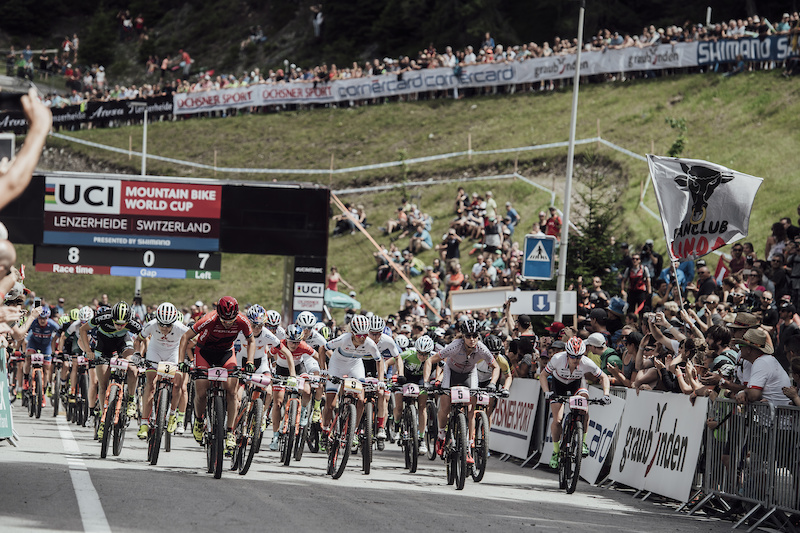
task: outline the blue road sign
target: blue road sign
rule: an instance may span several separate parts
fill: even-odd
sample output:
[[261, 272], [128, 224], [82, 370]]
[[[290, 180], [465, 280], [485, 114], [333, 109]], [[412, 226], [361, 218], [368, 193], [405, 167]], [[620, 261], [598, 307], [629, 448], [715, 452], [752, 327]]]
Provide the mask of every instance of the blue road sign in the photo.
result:
[[548, 280], [553, 279], [555, 258], [555, 246], [556, 240], [554, 236], [535, 236], [529, 234], [525, 236], [524, 255], [522, 274], [525, 279], [540, 280]]

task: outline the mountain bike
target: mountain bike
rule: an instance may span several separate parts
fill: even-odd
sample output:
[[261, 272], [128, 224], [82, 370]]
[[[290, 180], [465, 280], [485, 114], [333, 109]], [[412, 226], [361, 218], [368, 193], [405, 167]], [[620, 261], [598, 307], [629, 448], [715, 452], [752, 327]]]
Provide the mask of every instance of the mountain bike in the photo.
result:
[[187, 404], [185, 412], [184, 426], [184, 430], [191, 433], [194, 419], [194, 406], [195, 384], [193, 379], [186, 384], [187, 394]]
[[328, 465], [327, 474], [337, 480], [343, 473], [350, 455], [356, 423], [358, 396], [365, 389], [359, 379], [351, 378], [338, 378], [331, 375], [327, 380], [339, 385], [339, 401], [334, 410], [334, 417], [327, 443], [328, 459]]
[[363, 388], [365, 398], [364, 411], [358, 429], [358, 443], [353, 445], [353, 453], [361, 452], [362, 459], [362, 469], [365, 474], [369, 474], [371, 466], [373, 447], [375, 439], [375, 428], [377, 424], [377, 403], [379, 395], [383, 393], [378, 388], [378, 379], [373, 377], [369, 377], [364, 380]]
[[173, 384], [178, 367], [176, 363], [162, 361], [157, 364], [155, 380], [153, 384], [154, 390], [154, 397], [152, 413], [147, 413], [151, 422], [148, 432], [148, 460], [152, 466], [157, 464], [162, 438], [165, 442], [165, 451], [169, 452], [171, 448], [171, 434], [165, 431], [167, 424], [167, 414], [172, 401]]
[[403, 451], [405, 463], [405, 467], [411, 473], [415, 473], [418, 465], [419, 446], [418, 419], [418, 409], [417, 404], [420, 391], [419, 385], [412, 383], [406, 383], [399, 387], [394, 387], [392, 392], [402, 392], [403, 398], [403, 408], [400, 421], [400, 429], [397, 435], [398, 442]]
[[468, 387], [457, 386], [455, 387], [437, 389], [436, 394], [449, 394], [451, 399], [451, 406], [447, 426], [444, 449], [442, 456], [446, 463], [447, 485], [455, 484], [457, 490], [463, 490], [466, 478], [467, 466], [466, 460], [469, 446], [467, 421], [468, 411], [471, 400], [471, 395], [479, 391], [471, 392]]
[[427, 458], [432, 461], [436, 458], [436, 451], [435, 446], [438, 433], [438, 420], [437, 416], [438, 412], [438, 407], [435, 396], [432, 394], [428, 394], [428, 398], [425, 406], [427, 417], [426, 423], [425, 438], [427, 449]]
[[280, 459], [285, 466], [289, 465], [295, 453], [295, 445], [300, 435], [301, 395], [305, 382], [304, 377], [289, 376], [284, 379], [276, 377], [273, 381], [273, 393], [282, 389], [286, 390], [283, 406], [273, 405], [273, 409], [283, 409], [283, 415], [279, 428], [273, 428], [278, 431]]
[[238, 470], [239, 475], [244, 475], [248, 472], [255, 454], [259, 451], [261, 441], [263, 435], [262, 422], [264, 415], [264, 401], [262, 397], [272, 381], [269, 374], [250, 374], [243, 378], [246, 384], [245, 391], [233, 426], [236, 437], [237, 445], [232, 455], [231, 462], [231, 470]]
[[7, 373], [9, 385], [9, 403], [13, 404], [16, 401], [18, 369], [18, 364], [24, 364], [24, 357], [18, 349], [10, 352], [7, 349], [6, 353], [7, 357]]
[[[51, 404], [54, 410], [53, 417], [57, 417], [59, 413], [59, 409], [62, 399], [66, 401], [66, 394], [62, 390], [64, 383], [62, 383], [61, 375], [63, 367], [66, 363], [65, 359], [67, 356], [61, 352], [53, 354], [52, 370], [53, 374], [53, 385], [51, 399]], [[67, 407], [67, 402], [65, 401], [62, 403]]]
[[43, 389], [43, 372], [44, 356], [41, 352], [30, 353], [31, 363], [31, 372], [29, 378], [29, 385], [27, 391], [27, 404], [30, 418], [34, 416], [38, 419], [41, 415], [42, 403], [44, 402]]
[[74, 401], [68, 399], [68, 412], [72, 412], [71, 421], [80, 426], [85, 426], [89, 418], [89, 384], [90, 382], [88, 373], [93, 366], [92, 361], [82, 355], [73, 356], [73, 364], [78, 365], [77, 370], [74, 397]]
[[474, 482], [480, 482], [484, 476], [489, 454], [488, 439], [490, 426], [487, 411], [492, 396], [503, 396], [507, 397], [508, 391], [501, 391], [496, 394], [482, 391], [476, 391], [475, 424], [475, 435], [474, 444], [472, 451], [474, 462], [471, 475]]
[[[310, 377], [312, 404], [312, 415], [303, 434], [308, 448], [313, 453], [319, 452], [320, 436], [322, 433], [321, 424], [321, 420], [313, 421], [313, 404], [315, 396], [315, 392], [325, 381], [323, 377], [316, 375], [311, 375]], [[321, 410], [325, 403], [324, 394], [321, 400]]]
[[207, 464], [207, 473], [213, 473], [215, 479], [221, 478], [223, 469], [226, 433], [225, 427], [226, 413], [225, 403], [226, 397], [225, 385], [229, 377], [243, 377], [243, 373], [236, 371], [230, 371], [222, 366], [206, 369], [197, 369], [192, 372], [192, 377], [196, 379], [209, 379], [210, 385], [207, 391], [204, 436], [201, 444], [206, 448]]
[[602, 400], [587, 399], [583, 396], [576, 395], [574, 396], [555, 396], [551, 398], [551, 402], [568, 404], [570, 409], [566, 414], [562, 423], [562, 434], [559, 453], [559, 488], [565, 489], [567, 494], [572, 494], [576, 489], [579, 476], [584, 435], [584, 421], [588, 412], [588, 405], [593, 404], [604, 405]]

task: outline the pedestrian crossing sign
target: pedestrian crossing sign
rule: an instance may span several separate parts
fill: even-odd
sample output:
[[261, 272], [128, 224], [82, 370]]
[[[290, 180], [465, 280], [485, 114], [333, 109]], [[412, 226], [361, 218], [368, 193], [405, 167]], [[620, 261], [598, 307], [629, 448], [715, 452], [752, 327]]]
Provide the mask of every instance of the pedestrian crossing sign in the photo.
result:
[[555, 257], [555, 244], [556, 240], [554, 236], [537, 236], [528, 234], [525, 238], [524, 259], [522, 273], [523, 278], [530, 280], [549, 280], [553, 278]]

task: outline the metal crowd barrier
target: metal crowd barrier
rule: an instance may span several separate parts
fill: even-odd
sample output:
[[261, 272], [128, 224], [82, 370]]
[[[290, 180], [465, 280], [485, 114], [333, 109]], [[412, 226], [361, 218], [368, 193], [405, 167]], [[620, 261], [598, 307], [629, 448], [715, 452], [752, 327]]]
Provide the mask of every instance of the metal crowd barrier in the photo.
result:
[[763, 513], [747, 532], [752, 531], [765, 521], [769, 519], [781, 529], [789, 522], [787, 515], [800, 514], [800, 427], [800, 407], [775, 407], [767, 403], [753, 403], [739, 406], [734, 400], [719, 398], [710, 404], [708, 418], [716, 420], [716, 427], [706, 429], [705, 470], [702, 477], [702, 490], [705, 496], [689, 513], [694, 513], [715, 500], [725, 509], [729, 509], [732, 500], [751, 508], [732, 528], [737, 528], [757, 513]]

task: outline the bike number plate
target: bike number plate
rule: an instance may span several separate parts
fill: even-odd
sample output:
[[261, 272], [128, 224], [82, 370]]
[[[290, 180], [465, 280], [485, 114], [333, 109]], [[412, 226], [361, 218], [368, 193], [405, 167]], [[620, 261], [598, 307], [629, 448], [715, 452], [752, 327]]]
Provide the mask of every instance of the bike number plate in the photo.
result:
[[402, 392], [404, 397], [418, 397], [420, 390], [418, 385], [413, 383], [407, 383], [403, 385]]
[[588, 405], [585, 397], [576, 395], [569, 398], [569, 404], [570, 410], [588, 411]]
[[88, 360], [86, 357], [82, 356], [77, 356], [77, 364], [81, 366], [88, 366]]
[[365, 379], [365, 383], [375, 386], [377, 386], [377, 385], [379, 381], [377, 378], [372, 377], [368, 377]]
[[477, 405], [486, 406], [488, 406], [490, 401], [490, 396], [486, 392], [480, 391], [479, 391], [476, 396], [477, 401]]
[[158, 363], [157, 369], [157, 373], [159, 377], [170, 378], [174, 378], [177, 371], [177, 364], [162, 361]]
[[216, 368], [208, 368], [208, 379], [211, 381], [226, 381], [228, 377], [228, 369], [221, 367]]
[[42, 365], [44, 361], [44, 355], [40, 353], [32, 353], [31, 356], [31, 363], [34, 364]]
[[266, 374], [254, 374], [249, 377], [249, 382], [260, 388], [265, 388], [269, 386], [271, 382], [271, 377]]
[[363, 389], [362, 383], [356, 379], [344, 379], [344, 391], [349, 392], [360, 393]]
[[470, 403], [470, 389], [467, 387], [458, 386], [450, 388], [451, 398], [451, 403]]
[[121, 358], [111, 358], [110, 364], [111, 368], [117, 370], [126, 371], [130, 362], [126, 360]]

